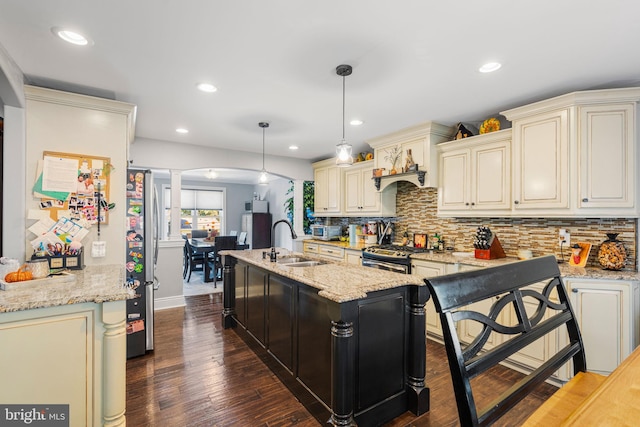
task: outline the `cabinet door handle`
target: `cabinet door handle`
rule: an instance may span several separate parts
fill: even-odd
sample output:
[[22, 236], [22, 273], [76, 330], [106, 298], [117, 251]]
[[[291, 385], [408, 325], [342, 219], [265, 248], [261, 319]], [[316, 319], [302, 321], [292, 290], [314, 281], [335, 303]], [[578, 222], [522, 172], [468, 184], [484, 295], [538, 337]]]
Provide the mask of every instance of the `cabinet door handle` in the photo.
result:
[[465, 202], [465, 206], [469, 206], [469, 205], [468, 201], [466, 204]]
[[582, 202], [588, 202], [589, 201], [588, 198], [584, 198], [583, 197]]
[[515, 199], [514, 204], [518, 205], [516, 204], [519, 204], [519, 202], [520, 201], [516, 200]]
[[475, 203], [473, 202], [472, 201], [471, 206], [475, 206]]
[[578, 293], [578, 289], [574, 288], [570, 291], [573, 293]]

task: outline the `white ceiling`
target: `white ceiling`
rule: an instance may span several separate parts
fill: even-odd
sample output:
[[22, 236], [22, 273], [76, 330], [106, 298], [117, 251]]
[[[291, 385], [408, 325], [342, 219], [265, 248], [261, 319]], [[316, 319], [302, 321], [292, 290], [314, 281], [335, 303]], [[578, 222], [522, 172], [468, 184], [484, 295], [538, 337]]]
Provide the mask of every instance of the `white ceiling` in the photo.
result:
[[[365, 120], [364, 126], [346, 128], [346, 137], [357, 152], [365, 149], [365, 140], [431, 119], [442, 123], [479, 122], [503, 110], [575, 90], [640, 85], [640, 57], [638, 53], [640, 4], [637, 0], [540, 0], [536, 1], [492, 0], [429, 1], [335, 0], [252, 0], [232, 1], [210, 0], [167, 1], [147, 0], [68, 0], [28, 1], [0, 0], [0, 42], [31, 83], [115, 98], [138, 105], [136, 132], [138, 137], [255, 152], [262, 151], [261, 120], [272, 123], [266, 133], [266, 154], [312, 159], [331, 157], [342, 133], [342, 78], [335, 74], [337, 64], [352, 64], [354, 73], [346, 79], [346, 117]], [[51, 35], [53, 26], [70, 27], [91, 37], [93, 44], [84, 48], [70, 45]], [[500, 61], [504, 67], [495, 73], [481, 74], [476, 70], [487, 61]], [[220, 89], [208, 95], [195, 89], [198, 82], [210, 82]], [[182, 136], [174, 130], [184, 126], [191, 132]], [[286, 148], [295, 143], [301, 148], [294, 153]]]

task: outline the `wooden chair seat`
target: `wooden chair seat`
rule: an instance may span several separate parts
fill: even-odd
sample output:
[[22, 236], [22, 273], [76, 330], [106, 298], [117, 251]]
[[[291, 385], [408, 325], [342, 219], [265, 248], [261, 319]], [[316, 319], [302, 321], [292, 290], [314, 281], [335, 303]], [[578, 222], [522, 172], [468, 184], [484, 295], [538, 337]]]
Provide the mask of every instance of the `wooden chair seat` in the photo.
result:
[[606, 376], [590, 372], [578, 372], [573, 378], [557, 391], [534, 412], [526, 421], [522, 426], [525, 427], [545, 427], [558, 426], [572, 414], [576, 408], [580, 406], [605, 380]]

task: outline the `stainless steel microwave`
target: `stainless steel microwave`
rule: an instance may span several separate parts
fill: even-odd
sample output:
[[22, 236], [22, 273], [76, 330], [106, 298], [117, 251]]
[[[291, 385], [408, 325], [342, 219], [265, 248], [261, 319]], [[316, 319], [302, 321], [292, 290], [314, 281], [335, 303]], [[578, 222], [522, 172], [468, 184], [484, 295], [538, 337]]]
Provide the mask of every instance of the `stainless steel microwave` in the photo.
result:
[[245, 211], [249, 212], [258, 213], [265, 213], [269, 212], [268, 205], [268, 201], [264, 200], [254, 200], [246, 202], [245, 203]]
[[338, 240], [342, 234], [342, 226], [317, 225], [311, 225], [312, 235], [314, 238], [322, 240]]

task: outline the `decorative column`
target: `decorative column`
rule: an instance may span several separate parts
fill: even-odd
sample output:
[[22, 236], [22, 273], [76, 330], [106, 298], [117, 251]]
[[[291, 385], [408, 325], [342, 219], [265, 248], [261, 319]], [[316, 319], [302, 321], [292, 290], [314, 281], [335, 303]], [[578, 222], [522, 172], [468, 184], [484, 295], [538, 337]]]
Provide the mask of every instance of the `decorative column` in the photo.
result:
[[354, 387], [354, 363], [353, 322], [332, 321], [331, 333], [332, 337], [332, 350], [331, 373], [332, 377], [331, 398], [331, 417], [328, 423], [334, 426], [357, 426], [353, 417]]
[[170, 230], [171, 230], [169, 238], [171, 240], [178, 240], [182, 238], [180, 229], [181, 227], [181, 171], [177, 170], [170, 170], [170, 199], [171, 219]]
[[409, 410], [416, 415], [421, 415], [429, 411], [430, 405], [429, 399], [430, 393], [429, 388], [425, 387], [426, 363], [426, 318], [425, 305], [430, 297], [427, 286], [410, 286], [409, 291], [409, 341], [408, 364], [408, 376], [407, 381]]
[[102, 394], [102, 425], [108, 427], [125, 426], [126, 390], [126, 301], [115, 301], [113, 302], [106, 302], [102, 304], [102, 321], [104, 328], [102, 352], [103, 361], [101, 374], [103, 379]]
[[224, 329], [231, 328], [237, 326], [236, 321], [234, 317], [236, 313], [235, 310], [235, 266], [237, 261], [234, 257], [228, 256], [223, 256], [223, 300], [222, 323]]

